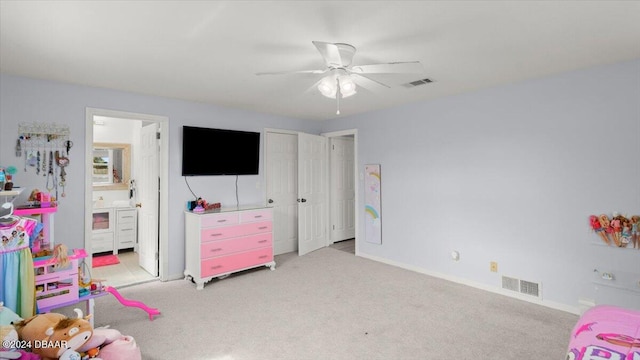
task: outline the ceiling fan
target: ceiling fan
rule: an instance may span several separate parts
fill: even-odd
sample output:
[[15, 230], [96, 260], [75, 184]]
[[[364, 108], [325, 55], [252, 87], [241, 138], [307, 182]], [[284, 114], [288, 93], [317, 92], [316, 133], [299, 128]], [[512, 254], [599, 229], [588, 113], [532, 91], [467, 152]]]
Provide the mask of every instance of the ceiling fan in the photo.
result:
[[[354, 95], [357, 91], [357, 86], [370, 90], [380, 87], [391, 87], [368, 76], [370, 74], [384, 74], [421, 73], [423, 69], [422, 64], [418, 61], [384, 63], [364, 65], [353, 65], [352, 62], [356, 49], [353, 45], [342, 43], [332, 43], [317, 41], [312, 41], [324, 60], [326, 69], [257, 73], [256, 75], [308, 74], [324, 75], [315, 85], [322, 95], [339, 100]], [[337, 114], [341, 113], [338, 108]]]

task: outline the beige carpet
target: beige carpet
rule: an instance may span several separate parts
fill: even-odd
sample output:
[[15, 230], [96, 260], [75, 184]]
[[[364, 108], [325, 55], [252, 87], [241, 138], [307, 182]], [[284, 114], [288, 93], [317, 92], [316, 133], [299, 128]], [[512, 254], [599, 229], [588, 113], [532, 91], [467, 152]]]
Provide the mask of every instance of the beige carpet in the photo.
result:
[[147, 283], [121, 289], [122, 295], [160, 309], [163, 313], [152, 322], [141, 309], [124, 307], [111, 295], [96, 300], [96, 326], [107, 325], [135, 338], [146, 360], [173, 359], [229, 360], [272, 359], [538, 359], [543, 360], [564, 359], [571, 329], [577, 320], [577, 316], [357, 257], [345, 252], [326, 247], [302, 257], [292, 254], [276, 256], [277, 270], [259, 268], [208, 283], [202, 291], [196, 290], [194, 284], [185, 280]]

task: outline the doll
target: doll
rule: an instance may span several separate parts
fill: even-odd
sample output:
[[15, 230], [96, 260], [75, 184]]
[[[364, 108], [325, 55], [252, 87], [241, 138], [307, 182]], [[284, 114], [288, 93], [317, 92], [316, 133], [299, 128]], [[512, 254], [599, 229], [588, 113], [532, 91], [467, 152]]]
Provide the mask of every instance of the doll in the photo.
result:
[[[624, 247], [628, 246], [629, 243], [632, 243], [631, 223], [629, 219], [625, 217], [621, 220], [622, 225], [621, 240], [621, 246]], [[632, 244], [632, 248], [634, 245]]]
[[640, 248], [640, 216], [636, 215], [635, 215], [631, 217], [631, 231], [633, 247], [636, 248]]
[[626, 217], [617, 213], [614, 213], [614, 216], [610, 223], [613, 230], [614, 240], [616, 246], [621, 247], [625, 247], [628, 243], [624, 243], [622, 234], [625, 221], [628, 221]]
[[606, 234], [605, 230], [602, 226], [597, 216], [593, 215], [592, 214], [589, 218], [590, 224], [592, 228], [602, 239], [607, 245], [611, 245], [609, 239]]
[[[605, 214], [601, 214], [599, 217], [600, 223], [605, 232], [607, 236], [608, 239], [613, 238], [613, 229], [610, 225], [609, 217]], [[607, 242], [610, 243], [610, 241]]]

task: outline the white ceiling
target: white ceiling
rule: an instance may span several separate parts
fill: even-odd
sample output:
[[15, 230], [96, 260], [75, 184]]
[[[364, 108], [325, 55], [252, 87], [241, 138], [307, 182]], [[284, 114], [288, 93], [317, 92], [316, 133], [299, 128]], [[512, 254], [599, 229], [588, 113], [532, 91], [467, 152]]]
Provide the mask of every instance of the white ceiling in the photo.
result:
[[[323, 60], [311, 41], [342, 42], [352, 44], [357, 48], [353, 64], [419, 60], [425, 68], [423, 74], [379, 75], [374, 78], [392, 86], [371, 92], [361, 88], [355, 96], [340, 101], [341, 116], [346, 116], [592, 66], [640, 58], [640, 1], [22, 1], [0, 0], [0, 70], [5, 73], [221, 105], [304, 119], [324, 120], [336, 117], [336, 101], [323, 97], [311, 88], [320, 75], [255, 76], [259, 72], [317, 69], [324, 68]], [[432, 78], [435, 83], [408, 89], [401, 84], [421, 78]]]

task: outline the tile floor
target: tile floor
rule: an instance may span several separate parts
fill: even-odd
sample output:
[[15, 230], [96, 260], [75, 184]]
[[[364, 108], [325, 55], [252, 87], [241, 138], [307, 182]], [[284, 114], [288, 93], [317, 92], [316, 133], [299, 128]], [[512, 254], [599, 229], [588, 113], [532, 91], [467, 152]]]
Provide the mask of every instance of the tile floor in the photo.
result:
[[103, 285], [108, 285], [116, 288], [123, 287], [139, 283], [156, 280], [157, 278], [153, 276], [140, 267], [138, 263], [138, 254], [133, 251], [121, 251], [118, 255], [120, 262], [119, 264], [105, 266], [91, 269], [91, 275], [93, 279], [103, 279]]

